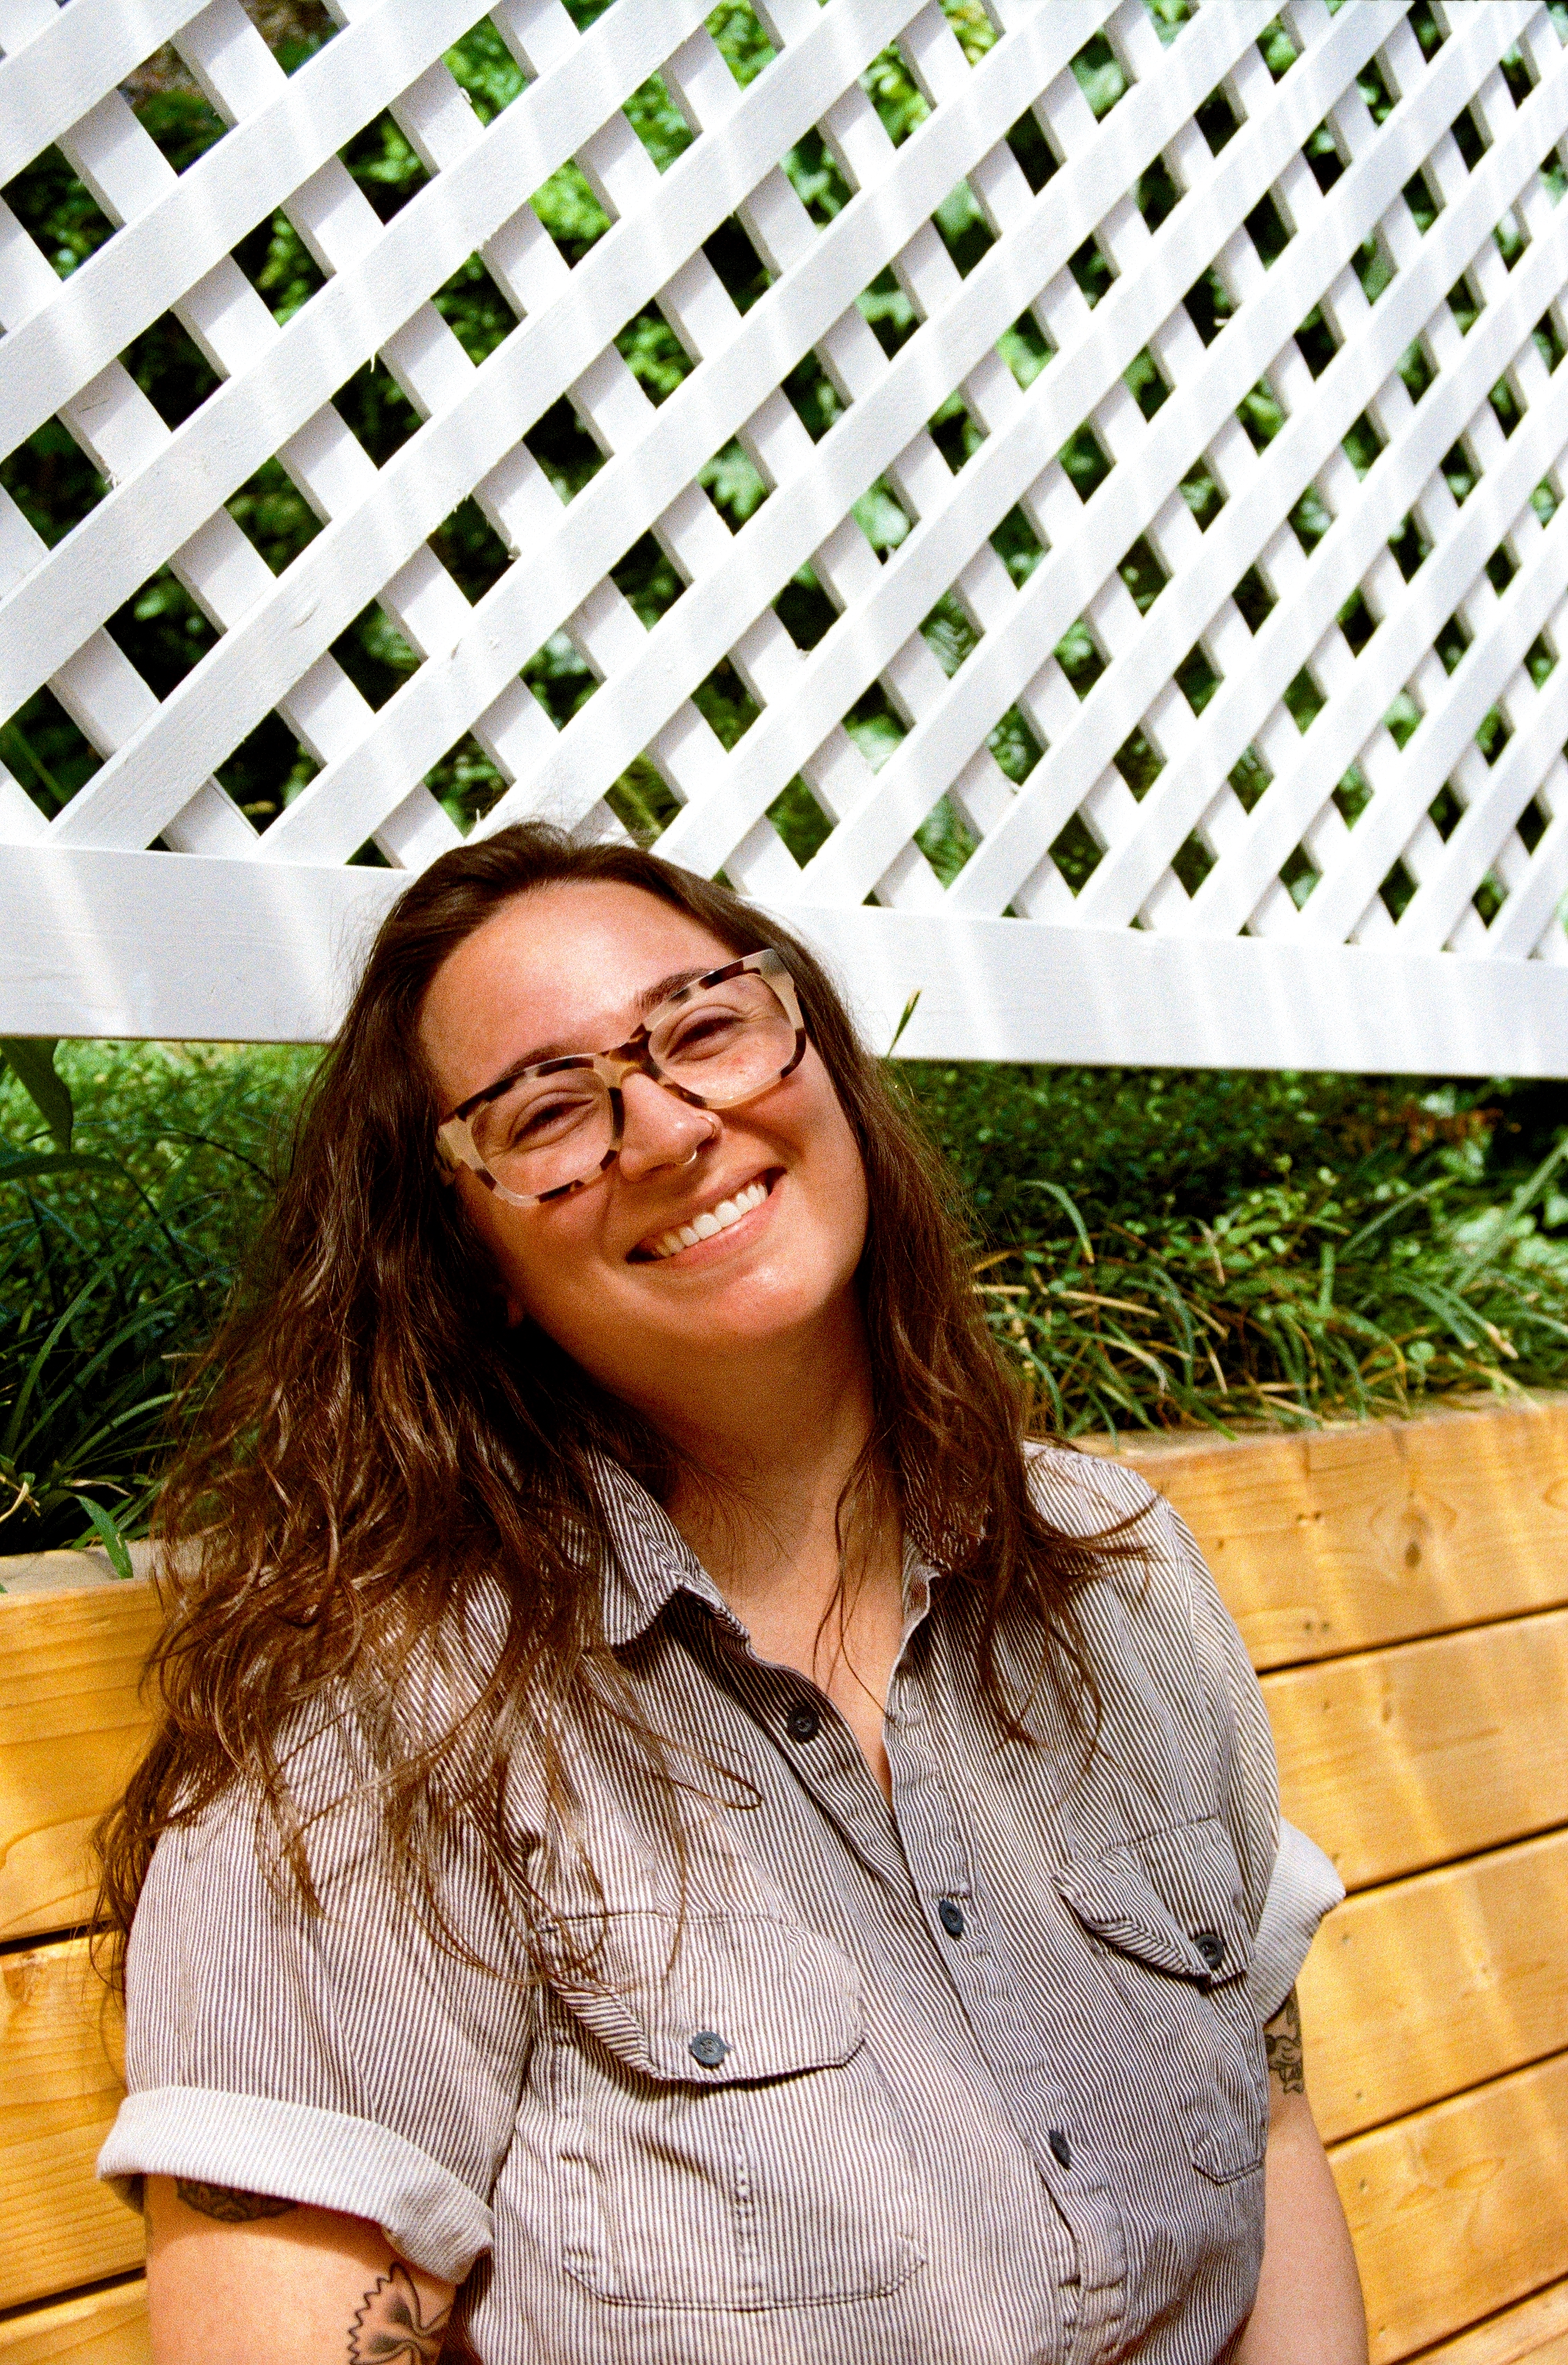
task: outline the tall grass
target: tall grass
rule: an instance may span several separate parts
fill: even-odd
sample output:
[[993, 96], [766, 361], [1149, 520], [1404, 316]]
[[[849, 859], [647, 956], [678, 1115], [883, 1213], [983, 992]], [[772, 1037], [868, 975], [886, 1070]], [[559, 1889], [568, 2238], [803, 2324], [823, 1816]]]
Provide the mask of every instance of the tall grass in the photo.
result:
[[957, 1167], [980, 1238], [976, 1278], [995, 1330], [1022, 1368], [1038, 1419], [1070, 1434], [1125, 1427], [1294, 1425], [1417, 1411], [1441, 1395], [1568, 1384], [1568, 1093], [1562, 1086], [1460, 1085], [1353, 1079], [964, 1069], [908, 1070], [917, 1106]]

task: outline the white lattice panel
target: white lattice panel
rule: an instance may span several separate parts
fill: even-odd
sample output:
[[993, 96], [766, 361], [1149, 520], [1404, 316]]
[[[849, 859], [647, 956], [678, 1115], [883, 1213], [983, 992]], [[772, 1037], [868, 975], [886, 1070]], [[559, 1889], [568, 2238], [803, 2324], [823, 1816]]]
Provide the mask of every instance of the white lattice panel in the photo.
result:
[[[482, 749], [500, 790], [476, 827], [541, 812], [594, 835], [625, 826], [629, 775], [663, 783], [661, 850], [755, 893], [834, 952], [879, 1027], [924, 990], [904, 1048], [935, 1054], [1568, 1072], [1568, 725], [1564, 172], [1568, 57], [1554, 11], [1528, 0], [1212, 0], [1190, 12], [1119, 0], [753, 0], [774, 57], [743, 87], [698, 0], [617, 0], [583, 33], [561, 0], [506, 0], [488, 11], [523, 86], [487, 124], [442, 61], [480, 18], [473, 0], [334, 0], [335, 37], [289, 75], [235, 0], [0, 0], [0, 184], [54, 142], [114, 229], [68, 276], [0, 202], [0, 451], [16, 452], [54, 415], [101, 474], [101, 498], [53, 548], [0, 497], [0, 714], [48, 689], [103, 760], [53, 818], [0, 768], [0, 1032], [310, 1036], [330, 1024], [365, 922], [465, 825], [428, 783], [461, 742]], [[217, 631], [207, 653], [160, 700], [123, 651], [110, 621], [168, 568]], [[176, 174], [118, 85], [169, 40], [229, 129]], [[260, 827], [219, 784], [227, 759], [272, 714], [309, 760], [309, 781]], [[172, 312], [218, 382], [170, 428], [126, 365], [136, 339]], [[313, 541], [274, 576], [235, 499], [274, 459], [321, 521]], [[384, 226], [341, 155], [385, 111], [416, 150], [426, 183]], [[309, 249], [320, 286], [281, 324], [233, 251], [280, 213]], [[378, 466], [337, 404], [373, 359], [403, 388], [420, 424]], [[476, 364], [431, 299], [476, 255], [515, 320]], [[571, 263], [527, 201], [574, 159], [611, 225]], [[374, 708], [333, 649], [375, 608], [412, 654], [402, 686]], [[490, 588], [471, 601], [431, 544], [471, 499], [508, 554]], [[564, 398], [604, 459], [566, 503], [526, 439]], [[656, 404], [622, 354], [628, 323], [649, 313], [674, 330], [686, 373]], [[661, 171], [624, 109], [656, 74], [692, 137]], [[679, 579], [661, 613], [639, 613], [614, 577], [650, 533]], [[531, 666], [558, 645], [598, 684], [564, 723], [534, 693]], [[711, 463], [738, 444], [766, 494], [742, 522], [714, 501]], [[878, 61], [893, 49], [924, 110], [896, 140], [875, 104]], [[708, 250], [739, 230], [767, 283], [744, 309]], [[751, 702], [730, 745], [704, 715], [703, 689], [727, 665]], [[779, 609], [802, 579], [832, 603], [828, 627], [802, 646]], [[813, 207], [799, 156], [819, 133], [850, 201]], [[830, 382], [838, 415], [816, 435], [789, 390], [808, 364]], [[902, 342], [879, 336], [876, 286], [906, 302]], [[984, 232], [960, 253], [946, 231], [956, 190]]]

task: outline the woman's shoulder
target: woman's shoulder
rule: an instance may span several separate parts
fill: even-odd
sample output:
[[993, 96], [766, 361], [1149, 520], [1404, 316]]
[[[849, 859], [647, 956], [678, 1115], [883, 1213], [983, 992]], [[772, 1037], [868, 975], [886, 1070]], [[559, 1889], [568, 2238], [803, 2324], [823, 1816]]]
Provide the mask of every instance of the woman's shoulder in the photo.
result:
[[[1103, 1547], [1084, 1600], [1104, 1646], [1133, 1649], [1161, 1688], [1186, 1689], [1194, 1672], [1227, 1721], [1239, 1702], [1250, 1715], [1257, 1687], [1240, 1641], [1197, 1543], [1178, 1514], [1145, 1476], [1114, 1456], [1032, 1442], [1027, 1449], [1031, 1487], [1037, 1508], [1061, 1534]], [[1104, 1614], [1096, 1615], [1092, 1606], [1097, 1597]]]
[[1089, 1541], [1111, 1526], [1142, 1521], [1164, 1508], [1162, 1499], [1143, 1475], [1114, 1457], [1045, 1440], [1028, 1440], [1024, 1446], [1031, 1493], [1038, 1508], [1061, 1533]]

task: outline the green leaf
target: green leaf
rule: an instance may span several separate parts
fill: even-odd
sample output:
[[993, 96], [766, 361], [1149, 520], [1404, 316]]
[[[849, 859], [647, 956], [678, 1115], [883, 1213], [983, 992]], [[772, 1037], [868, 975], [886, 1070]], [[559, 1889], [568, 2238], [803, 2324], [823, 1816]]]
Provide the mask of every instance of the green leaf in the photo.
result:
[[1022, 1188], [1041, 1191], [1054, 1197], [1065, 1210], [1083, 1247], [1088, 1263], [1094, 1263], [1094, 1254], [1089, 1233], [1077, 1205], [1064, 1187], [1051, 1180], [1037, 1179], [1023, 1183]]
[[57, 1046], [55, 1038], [0, 1038], [0, 1050], [39, 1111], [62, 1151], [71, 1149], [74, 1112], [69, 1089], [54, 1069], [54, 1056]]
[[102, 1508], [86, 1496], [78, 1495], [75, 1498], [88, 1517], [108, 1558], [116, 1576], [124, 1581], [133, 1581], [135, 1574], [126, 1541], [113, 1519]]
[[887, 1057], [891, 1059], [903, 1034], [913, 1017], [924, 990], [917, 989], [907, 1000], [888, 1048]]
[[119, 1176], [123, 1170], [112, 1160], [105, 1157], [63, 1151], [34, 1152], [0, 1152], [0, 1182], [24, 1181], [36, 1176], [69, 1172], [95, 1172]]

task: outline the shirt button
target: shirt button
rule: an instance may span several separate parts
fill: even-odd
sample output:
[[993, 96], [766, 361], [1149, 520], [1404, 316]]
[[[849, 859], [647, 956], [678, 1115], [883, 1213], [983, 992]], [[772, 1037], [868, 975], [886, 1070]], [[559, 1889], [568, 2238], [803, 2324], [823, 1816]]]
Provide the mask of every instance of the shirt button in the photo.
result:
[[1226, 1942], [1222, 1934], [1211, 1930], [1202, 1930], [1193, 1933], [1193, 1942], [1213, 1972], [1217, 1971], [1224, 1963], [1226, 1953]]
[[1053, 2129], [1048, 2132], [1047, 2139], [1049, 2147], [1053, 2156], [1063, 2169], [1070, 2169], [1071, 2162], [1070, 2146], [1067, 2135], [1060, 2130]]
[[960, 1906], [951, 1899], [942, 1899], [937, 1904], [937, 1916], [943, 1927], [949, 1936], [955, 1939], [960, 1938], [964, 1933], [965, 1921]]
[[817, 1710], [806, 1701], [801, 1700], [792, 1705], [786, 1715], [786, 1729], [791, 1738], [801, 1743], [810, 1742], [817, 1736], [820, 1729], [820, 1719]]
[[726, 2057], [730, 2047], [721, 2034], [711, 2030], [700, 2030], [689, 2041], [689, 2050], [700, 2064], [706, 2068], [717, 2068]]

